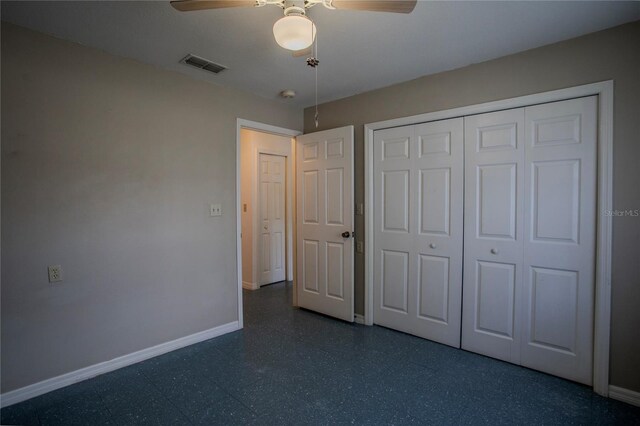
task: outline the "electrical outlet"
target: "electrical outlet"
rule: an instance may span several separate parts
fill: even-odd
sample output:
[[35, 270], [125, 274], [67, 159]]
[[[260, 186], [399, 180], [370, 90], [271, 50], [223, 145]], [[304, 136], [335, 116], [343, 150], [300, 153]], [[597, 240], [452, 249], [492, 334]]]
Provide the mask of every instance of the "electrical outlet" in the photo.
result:
[[364, 253], [364, 242], [362, 241], [357, 241], [356, 244], [356, 252], [359, 253]]
[[358, 203], [357, 205], [356, 203], [356, 215], [363, 215], [364, 213], [364, 208], [362, 203]]
[[210, 204], [210, 216], [214, 217], [217, 216], [222, 216], [222, 208], [221, 204], [217, 203], [219, 204]]
[[63, 280], [62, 271], [62, 269], [60, 265], [49, 265], [48, 268], [48, 278], [50, 283], [59, 282]]

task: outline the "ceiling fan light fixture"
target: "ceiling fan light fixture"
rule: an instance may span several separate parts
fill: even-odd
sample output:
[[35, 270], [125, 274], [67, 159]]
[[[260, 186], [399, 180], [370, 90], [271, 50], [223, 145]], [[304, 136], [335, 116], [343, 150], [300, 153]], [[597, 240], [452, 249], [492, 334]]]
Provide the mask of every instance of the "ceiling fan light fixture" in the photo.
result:
[[273, 27], [273, 31], [276, 42], [282, 47], [289, 50], [296, 51], [304, 49], [312, 45], [316, 34], [316, 29], [315, 25], [310, 19], [305, 16], [297, 15], [288, 15], [278, 20]]

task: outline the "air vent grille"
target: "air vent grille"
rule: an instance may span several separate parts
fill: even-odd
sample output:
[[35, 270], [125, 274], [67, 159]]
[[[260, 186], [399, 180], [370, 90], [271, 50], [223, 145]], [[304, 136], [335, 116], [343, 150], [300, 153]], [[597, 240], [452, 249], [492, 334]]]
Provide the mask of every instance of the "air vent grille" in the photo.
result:
[[226, 69], [226, 67], [219, 64], [214, 63], [203, 58], [190, 54], [181, 60], [182, 63], [201, 69], [217, 74]]

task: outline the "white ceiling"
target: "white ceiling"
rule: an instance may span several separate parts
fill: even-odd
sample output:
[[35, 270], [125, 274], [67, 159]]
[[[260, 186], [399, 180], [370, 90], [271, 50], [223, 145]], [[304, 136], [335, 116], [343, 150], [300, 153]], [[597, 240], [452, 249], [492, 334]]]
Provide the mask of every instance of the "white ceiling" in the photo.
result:
[[[318, 85], [320, 102], [337, 99], [426, 75], [469, 65], [640, 19], [640, 2], [542, 2], [435, 2], [419, 1], [414, 12], [408, 15], [372, 12], [332, 11], [318, 5], [308, 12], [318, 27]], [[272, 32], [273, 23], [282, 16], [282, 10], [276, 7], [223, 9], [194, 12], [177, 12], [165, 1], [12, 2], [2, 1], [1, 10], [3, 20], [122, 56], [132, 58], [218, 84], [239, 88], [273, 100], [281, 90], [290, 88], [299, 92], [295, 100], [280, 100], [304, 107], [314, 104], [314, 71], [306, 65], [304, 57], [294, 58], [275, 43]], [[227, 66], [228, 70], [216, 76], [178, 63], [189, 52]]]

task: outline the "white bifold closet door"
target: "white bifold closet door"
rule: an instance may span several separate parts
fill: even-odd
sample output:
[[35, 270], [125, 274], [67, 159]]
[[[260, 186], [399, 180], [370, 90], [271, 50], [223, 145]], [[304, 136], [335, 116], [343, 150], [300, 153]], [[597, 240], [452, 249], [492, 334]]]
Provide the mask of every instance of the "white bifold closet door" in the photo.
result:
[[463, 118], [454, 119], [376, 131], [374, 135], [374, 261], [374, 319], [375, 323], [456, 347], [460, 347], [462, 269], [463, 213]]
[[465, 194], [464, 287], [462, 341], [463, 348], [587, 384], [592, 384], [593, 316], [595, 259], [595, 230], [597, 97], [589, 97], [476, 116], [465, 117]]
[[521, 268], [523, 257], [523, 215], [524, 161], [524, 108], [465, 117], [465, 174], [464, 287], [462, 348], [514, 363], [520, 363], [520, 331], [522, 322], [519, 315], [523, 289]]

